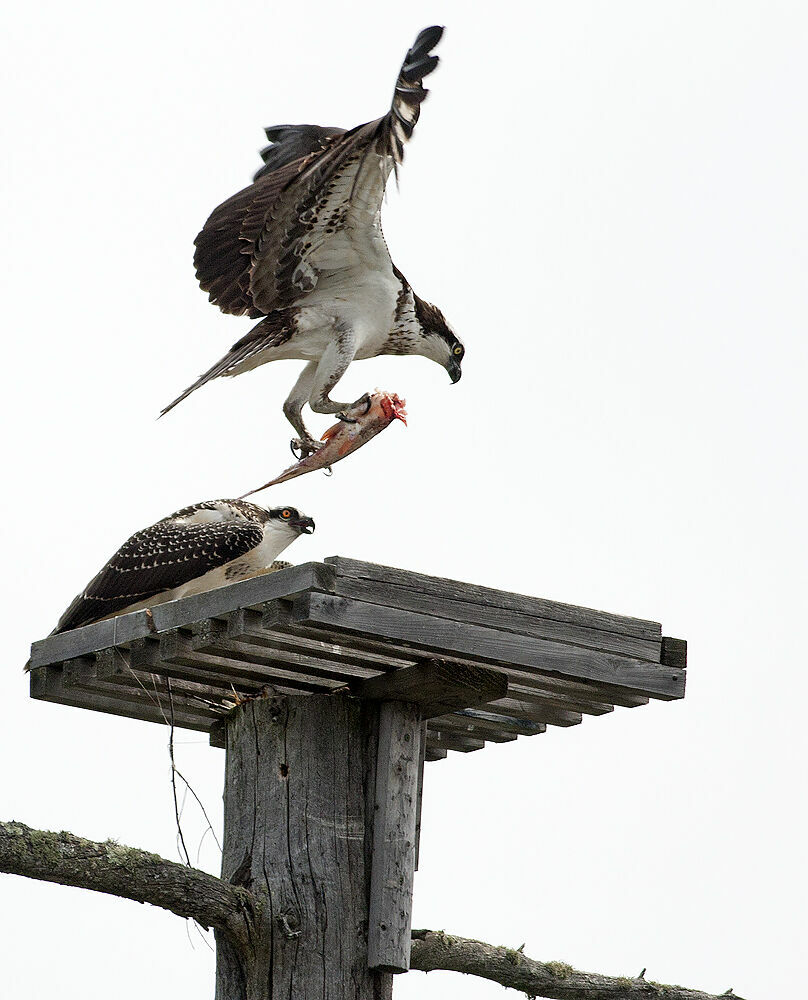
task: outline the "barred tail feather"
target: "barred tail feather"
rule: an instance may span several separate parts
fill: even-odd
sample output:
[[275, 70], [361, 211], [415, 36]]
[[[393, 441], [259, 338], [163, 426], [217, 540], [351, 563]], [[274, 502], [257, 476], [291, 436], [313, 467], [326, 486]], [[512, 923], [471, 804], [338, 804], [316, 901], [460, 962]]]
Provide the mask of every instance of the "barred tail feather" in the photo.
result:
[[162, 409], [159, 416], [163, 416], [185, 399], [194, 391], [213, 379], [227, 374], [241, 362], [255, 352], [257, 348], [255, 338], [249, 343], [240, 342], [229, 352], [188, 387], [174, 400]]

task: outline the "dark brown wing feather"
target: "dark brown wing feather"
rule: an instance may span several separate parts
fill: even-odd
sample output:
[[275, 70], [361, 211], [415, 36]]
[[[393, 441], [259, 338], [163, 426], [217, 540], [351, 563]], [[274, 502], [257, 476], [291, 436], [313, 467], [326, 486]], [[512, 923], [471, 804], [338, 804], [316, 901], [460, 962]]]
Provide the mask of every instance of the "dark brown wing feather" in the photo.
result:
[[256, 318], [266, 314], [254, 306], [249, 287], [251, 261], [255, 238], [270, 207], [276, 202], [285, 186], [296, 177], [306, 159], [296, 161], [260, 178], [257, 182], [238, 192], [215, 209], [196, 238], [194, 261], [196, 275], [202, 289], [209, 293], [209, 300], [226, 313]]
[[109, 616], [129, 606], [182, 585], [248, 552], [261, 542], [264, 532], [259, 524], [231, 522], [226, 523], [182, 524], [167, 518], [131, 536], [80, 594], [74, 600], [59, 620], [54, 632], [64, 632]]
[[[351, 195], [362, 177], [370, 178], [380, 208], [386, 176], [402, 162], [404, 145], [411, 135], [427, 92], [421, 81], [437, 67], [438, 57], [430, 54], [444, 30], [434, 26], [421, 32], [406, 56], [398, 76], [390, 111], [382, 118], [345, 132], [313, 126], [278, 126], [266, 132], [281, 147], [275, 156], [273, 146], [264, 151], [265, 167], [257, 173], [255, 183], [224, 202], [211, 215], [196, 240], [195, 266], [200, 284], [214, 304], [227, 313], [257, 317], [291, 305], [317, 282], [316, 254], [341, 220], [333, 212], [325, 217], [322, 208], [330, 187], [351, 171], [354, 179]], [[317, 145], [311, 152], [287, 163], [288, 154]], [[377, 159], [371, 163], [373, 156], [382, 158], [385, 169], [380, 173]]]

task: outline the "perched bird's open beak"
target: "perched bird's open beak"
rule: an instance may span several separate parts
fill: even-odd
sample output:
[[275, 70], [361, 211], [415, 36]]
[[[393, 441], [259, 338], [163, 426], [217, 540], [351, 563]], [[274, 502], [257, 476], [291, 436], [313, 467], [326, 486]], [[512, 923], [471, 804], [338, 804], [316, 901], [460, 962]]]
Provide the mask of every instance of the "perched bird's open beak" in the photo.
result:
[[309, 517], [300, 517], [302, 518], [295, 519], [290, 522], [292, 526], [297, 528], [301, 533], [312, 534], [315, 529], [315, 523], [313, 519]]

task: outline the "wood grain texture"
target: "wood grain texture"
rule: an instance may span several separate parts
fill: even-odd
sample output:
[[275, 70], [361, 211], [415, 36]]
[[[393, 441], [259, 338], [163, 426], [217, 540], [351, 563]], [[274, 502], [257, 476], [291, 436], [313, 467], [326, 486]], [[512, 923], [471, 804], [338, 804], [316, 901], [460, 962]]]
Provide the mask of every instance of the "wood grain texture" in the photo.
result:
[[[32, 699], [45, 701], [153, 723], [165, 725], [165, 716], [162, 710], [151, 701], [144, 698], [138, 701], [121, 700], [117, 695], [113, 696], [77, 688], [71, 688], [65, 685], [61, 667], [49, 666], [30, 671], [30, 695]], [[212, 721], [209, 713], [180, 710], [175, 713], [175, 723], [179, 728], [208, 732]]]
[[687, 665], [687, 644], [686, 640], [669, 637], [663, 637], [662, 641], [661, 656], [661, 661], [664, 665], [679, 667], [684, 669]]
[[409, 968], [413, 881], [414, 877], [420, 753], [421, 722], [418, 704], [386, 701], [379, 705], [378, 743], [373, 820], [373, 837], [368, 936], [368, 960], [370, 968], [392, 973], [405, 973]]
[[[32, 697], [159, 723], [164, 722], [166, 697], [171, 684], [176, 725], [209, 730], [225, 706], [270, 688], [282, 695], [334, 692], [346, 686], [369, 697], [374, 690], [406, 701], [417, 696], [432, 722], [427, 729], [425, 760], [443, 759], [449, 749], [466, 753], [485, 745], [543, 732], [546, 726], [578, 726], [584, 716], [610, 713], [615, 705], [633, 707], [647, 704], [650, 697], [672, 700], [684, 694], [687, 643], [663, 636], [655, 623], [333, 556], [326, 564], [309, 563], [167, 604], [45, 639], [31, 647], [33, 671], [44, 671], [32, 685]], [[508, 693], [489, 691], [485, 698], [454, 695], [441, 702], [426, 694], [427, 680], [407, 673], [427, 657], [445, 661], [446, 676], [457, 679], [479, 670], [499, 671], [508, 683]], [[221, 735], [212, 734], [213, 746], [221, 742]], [[473, 718], [464, 709], [481, 712]]]
[[482, 667], [448, 662], [438, 659], [429, 659], [398, 670], [353, 682], [350, 689], [358, 697], [371, 700], [408, 702], [419, 706], [422, 719], [427, 719], [460, 709], [480, 705], [505, 696], [508, 689], [508, 679], [499, 671]]
[[109, 647], [127, 645], [130, 641], [227, 613], [235, 607], [258, 604], [280, 597], [293, 596], [314, 587], [327, 589], [334, 571], [318, 563], [310, 563], [253, 578], [212, 591], [153, 607], [150, 619], [145, 610], [134, 612], [46, 638], [32, 644], [30, 663], [32, 667], [58, 663]]
[[661, 637], [661, 627], [658, 623], [532, 597], [491, 588], [374, 564], [339, 556], [325, 558], [325, 564], [334, 568], [338, 576], [345, 576], [376, 581], [385, 584], [407, 587], [425, 594], [449, 598], [455, 595], [461, 600], [510, 610], [587, 627], [659, 641]]
[[405, 648], [420, 649], [437, 654], [446, 651], [490, 663], [527, 668], [527, 673], [545, 671], [565, 677], [598, 681], [664, 699], [681, 698], [684, 693], [684, 670], [553, 642], [440, 619], [316, 593], [306, 593], [293, 602], [293, 614], [299, 623], [326, 626], [335, 630], [382, 637]]
[[[369, 603], [423, 613], [446, 619], [500, 629], [507, 632], [557, 640], [659, 662], [661, 642], [659, 636], [650, 639], [584, 625], [578, 622], [543, 617], [477, 600], [461, 599], [468, 585], [457, 584], [453, 587], [432, 588], [445, 593], [427, 592], [414, 588], [358, 578], [338, 576], [326, 592], [339, 596], [356, 599]], [[546, 606], [536, 601], [542, 609]]]
[[256, 699], [238, 707], [228, 719], [222, 876], [226, 882], [245, 886], [259, 901], [259, 915], [252, 927], [251, 947], [246, 956], [218, 938], [216, 1000], [264, 1000], [268, 997], [317, 997], [326, 1000], [373, 1000], [389, 989], [389, 976], [369, 971], [367, 937], [373, 803], [376, 750], [376, 709], [349, 696], [317, 696]]

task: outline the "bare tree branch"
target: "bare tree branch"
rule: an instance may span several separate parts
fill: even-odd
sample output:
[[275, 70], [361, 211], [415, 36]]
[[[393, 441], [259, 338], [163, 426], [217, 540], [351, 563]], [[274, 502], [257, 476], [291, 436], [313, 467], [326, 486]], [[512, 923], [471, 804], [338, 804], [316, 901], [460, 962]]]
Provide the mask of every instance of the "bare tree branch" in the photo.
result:
[[[0, 822], [0, 872], [13, 874], [98, 891], [157, 906], [222, 932], [241, 951], [250, 950], [250, 930], [258, 901], [248, 891], [196, 869], [167, 860], [155, 854], [117, 844], [113, 841], [93, 842], [66, 832], [56, 833], [36, 830], [17, 822]], [[645, 1000], [652, 997], [667, 1000], [719, 1000], [717, 995], [675, 986], [666, 986], [643, 979], [643, 974], [635, 978], [610, 977], [578, 971], [561, 962], [538, 962], [523, 955], [520, 951], [429, 930], [413, 930], [411, 969], [423, 971], [454, 971], [485, 978], [534, 997], [550, 1000]], [[742, 1000], [730, 990], [720, 996]]]
[[95, 842], [64, 832], [56, 833], [36, 830], [17, 822], [0, 822], [0, 871], [23, 876], [102, 892], [161, 907], [183, 917], [190, 917], [205, 927], [212, 927], [223, 932], [239, 946], [246, 941], [253, 907], [252, 897], [247, 891], [197, 869], [169, 861], [155, 854], [117, 844], [113, 841]]
[[[663, 998], [667, 1000], [720, 1000], [717, 995], [675, 986], [662, 985], [643, 979], [642, 974], [635, 978], [612, 977], [578, 971], [565, 963], [535, 961], [523, 955], [521, 951], [427, 930], [413, 930], [411, 969], [425, 972], [441, 970], [459, 972], [485, 978], [521, 992], [532, 998], [540, 997], [549, 1000], [643, 1000], [647, 998]], [[720, 996], [741, 1000], [730, 990]]]

